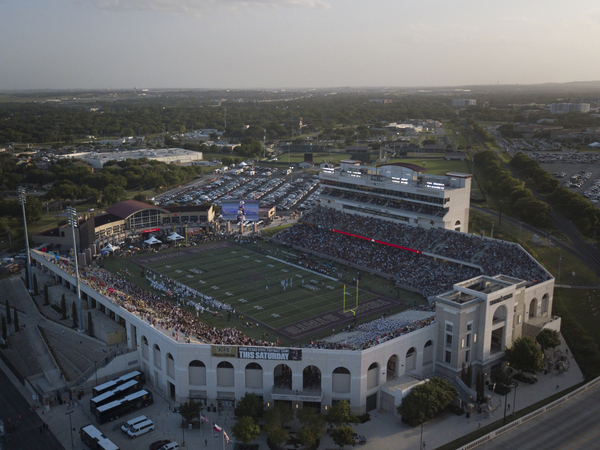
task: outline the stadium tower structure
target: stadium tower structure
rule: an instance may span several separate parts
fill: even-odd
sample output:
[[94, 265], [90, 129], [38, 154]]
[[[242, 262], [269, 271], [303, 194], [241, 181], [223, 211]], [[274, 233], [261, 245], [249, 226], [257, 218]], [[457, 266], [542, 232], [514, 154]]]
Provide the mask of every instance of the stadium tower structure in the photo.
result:
[[342, 211], [369, 217], [376, 217], [422, 228], [441, 228], [468, 233], [471, 181], [472, 174], [448, 173], [444, 175], [428, 175], [425, 168], [411, 164], [389, 164], [376, 167], [361, 165], [361, 161], [341, 160], [339, 168], [324, 168], [320, 175], [320, 182], [325, 188], [321, 195], [321, 205]]

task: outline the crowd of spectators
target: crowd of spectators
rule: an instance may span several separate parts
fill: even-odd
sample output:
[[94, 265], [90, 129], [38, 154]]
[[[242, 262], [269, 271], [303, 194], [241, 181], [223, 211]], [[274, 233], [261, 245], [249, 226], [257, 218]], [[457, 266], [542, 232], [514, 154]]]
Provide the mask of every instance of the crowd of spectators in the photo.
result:
[[[197, 308], [197, 315], [177, 304], [143, 289], [138, 286], [103, 269], [95, 267], [80, 270], [80, 281], [88, 285], [107, 298], [132, 313], [138, 315], [155, 327], [171, 334], [174, 339], [189, 342], [193, 339], [203, 343], [212, 344], [235, 345], [270, 346], [276, 345], [271, 342], [251, 338], [234, 328], [225, 328], [219, 329], [208, 325], [198, 320], [198, 316], [201, 311]], [[73, 266], [69, 260], [63, 259], [55, 260], [49, 257], [50, 261], [56, 263], [64, 270], [74, 276]], [[208, 311], [205, 307], [204, 311], [216, 315], [218, 311]]]
[[[382, 219], [351, 214], [323, 207], [317, 207], [303, 217], [299, 223], [277, 234], [278, 240], [335, 258], [350, 262], [395, 278], [426, 296], [437, 294], [450, 289], [454, 283], [483, 274], [492, 276], [502, 274], [528, 281], [535, 285], [549, 278], [547, 272], [519, 246], [513, 243], [442, 229], [424, 229]], [[428, 253], [420, 254], [333, 232], [330, 229], [338, 230]]]

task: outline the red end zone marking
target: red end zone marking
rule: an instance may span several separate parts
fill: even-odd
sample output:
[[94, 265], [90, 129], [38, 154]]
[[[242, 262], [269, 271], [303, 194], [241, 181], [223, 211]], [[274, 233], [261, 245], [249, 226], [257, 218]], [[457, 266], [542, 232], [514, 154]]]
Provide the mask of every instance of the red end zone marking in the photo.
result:
[[346, 232], [339, 230], [331, 229], [332, 232], [338, 233], [349, 236], [354, 237], [365, 240], [380, 244], [389, 246], [407, 251], [413, 252], [418, 254], [422, 254], [422, 251], [417, 250], [405, 247], [390, 243], [373, 239], [366, 237]]

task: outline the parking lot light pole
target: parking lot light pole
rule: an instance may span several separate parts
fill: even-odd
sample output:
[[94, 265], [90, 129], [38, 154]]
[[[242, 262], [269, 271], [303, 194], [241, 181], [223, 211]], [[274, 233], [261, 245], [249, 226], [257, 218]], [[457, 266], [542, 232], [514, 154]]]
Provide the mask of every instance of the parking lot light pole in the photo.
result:
[[19, 185], [18, 190], [18, 203], [22, 206], [23, 220], [25, 239], [26, 248], [27, 264], [28, 280], [29, 288], [29, 294], [34, 292], [33, 286], [30, 255], [29, 242], [27, 227], [25, 207], [27, 194], [25, 188]]
[[78, 266], [78, 259], [77, 246], [75, 233], [75, 229], [78, 225], [78, 218], [76, 209], [73, 207], [68, 207], [67, 210], [68, 218], [68, 222], [71, 227], [72, 231], [73, 245], [73, 251], [74, 267], [76, 286], [77, 303], [78, 315], [78, 332], [84, 332], [83, 324], [83, 320], [81, 296], [79, 279]]
[[74, 447], [73, 436], [72, 430], [73, 431], [72, 425], [71, 414], [75, 411], [73, 410], [65, 414], [69, 416], [69, 427], [71, 436], [71, 440], [72, 448]]
[[516, 393], [518, 385], [518, 382], [517, 382], [513, 380], [514, 384], [515, 382], [514, 391], [513, 408], [513, 417], [516, 413]]

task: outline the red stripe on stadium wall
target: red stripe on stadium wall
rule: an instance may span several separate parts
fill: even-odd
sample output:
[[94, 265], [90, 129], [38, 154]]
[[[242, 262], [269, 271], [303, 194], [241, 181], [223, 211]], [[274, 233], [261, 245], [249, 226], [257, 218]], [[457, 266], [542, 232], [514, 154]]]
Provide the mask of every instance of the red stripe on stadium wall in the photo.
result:
[[405, 247], [390, 243], [373, 239], [366, 237], [346, 232], [339, 230], [331, 229], [332, 232], [338, 233], [349, 236], [354, 237], [365, 240], [380, 244], [389, 246], [403, 250], [413, 252], [418, 254], [422, 254], [422, 251], [417, 250]]

